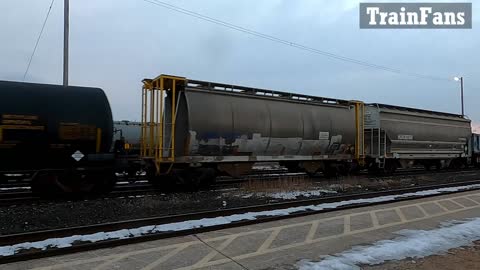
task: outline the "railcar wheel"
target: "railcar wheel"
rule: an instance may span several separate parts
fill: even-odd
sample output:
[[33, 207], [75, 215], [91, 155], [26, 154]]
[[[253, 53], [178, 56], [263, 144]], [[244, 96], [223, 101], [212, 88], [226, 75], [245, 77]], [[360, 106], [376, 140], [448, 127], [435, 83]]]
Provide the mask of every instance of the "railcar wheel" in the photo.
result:
[[168, 192], [173, 191], [176, 183], [176, 178], [172, 175], [171, 174], [165, 175], [155, 175], [155, 172], [147, 172], [147, 177], [149, 184], [151, 184], [154, 188], [159, 190], [163, 192]]
[[430, 171], [431, 169], [431, 164], [426, 163], [425, 165], [424, 163], [424, 168], [426, 171]]
[[397, 165], [395, 161], [393, 160], [387, 160], [385, 164], [385, 166], [383, 170], [384, 174], [389, 175], [390, 175], [394, 174], [397, 168]]
[[115, 184], [115, 175], [112, 171], [108, 170], [107, 171], [101, 170], [93, 170], [95, 171], [78, 172], [74, 172], [67, 176], [71, 179], [66, 178], [59, 182], [63, 189], [71, 193], [81, 195], [92, 195], [94, 196], [106, 193], [111, 191]]
[[432, 166], [436, 171], [440, 170], [442, 166], [441, 165], [440, 161], [434, 160], [432, 161], [427, 161], [424, 163], [423, 164], [426, 171], [430, 171], [432, 170]]
[[346, 164], [340, 164], [338, 167], [338, 171], [339, 175], [343, 176], [347, 176], [352, 170], [350, 166]]
[[45, 197], [58, 196], [63, 193], [61, 188], [59, 187], [58, 183], [61, 176], [60, 172], [39, 171], [33, 175], [31, 185], [31, 192], [39, 196]]
[[215, 181], [215, 170], [211, 168], [197, 168], [185, 170], [179, 173], [179, 178], [183, 187], [189, 191], [197, 191], [201, 188], [205, 188], [211, 186]]
[[94, 173], [88, 176], [93, 183], [94, 183], [94, 187], [93, 188], [90, 192], [95, 195], [108, 193], [112, 191], [116, 183], [116, 177], [114, 172], [109, 170], [105, 170], [107, 171], [103, 171], [96, 173]]
[[458, 159], [455, 159], [450, 162], [450, 169], [457, 170], [461, 169], [463, 167], [463, 163], [462, 160]]
[[386, 160], [383, 168], [379, 168], [379, 167], [377, 163], [371, 163], [368, 168], [368, 174], [374, 176], [386, 176], [394, 174], [398, 166], [395, 160]]
[[3, 174], [0, 174], [0, 184], [6, 184], [8, 182], [8, 178]]
[[354, 175], [358, 175], [360, 172], [362, 168], [362, 166], [358, 163], [352, 163], [350, 167], [349, 174]]
[[[286, 169], [287, 167], [288, 172], [293, 173], [301, 172], [303, 170], [300, 167], [298, 162], [287, 162], [283, 164], [282, 164]], [[314, 172], [313, 175], [315, 174]]]
[[31, 186], [33, 193], [43, 196], [59, 196], [70, 195], [82, 197], [87, 195], [94, 196], [110, 192], [113, 188], [116, 181], [114, 173], [109, 170], [106, 171], [102, 170], [97, 171], [74, 172], [56, 171], [41, 171], [34, 175]]
[[369, 163], [368, 170], [368, 174], [371, 175], [378, 175], [380, 170], [377, 165], [376, 163], [371, 163], [370, 165]]
[[202, 182], [202, 187], [209, 187], [214, 184], [215, 184], [216, 180], [216, 171], [212, 168], [204, 168], [203, 171], [202, 179], [203, 177], [201, 184]]
[[323, 171], [324, 176], [327, 178], [337, 178], [339, 174], [337, 168], [333, 167], [334, 166], [329, 166], [327, 165], [325, 169]]

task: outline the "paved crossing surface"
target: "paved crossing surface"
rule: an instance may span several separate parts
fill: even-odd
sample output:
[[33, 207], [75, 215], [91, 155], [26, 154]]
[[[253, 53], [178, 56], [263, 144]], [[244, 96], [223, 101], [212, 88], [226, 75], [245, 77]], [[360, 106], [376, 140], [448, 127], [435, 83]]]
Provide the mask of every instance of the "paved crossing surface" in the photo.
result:
[[82, 253], [3, 265], [0, 268], [5, 270], [18, 269], [93, 269], [97, 270], [108, 269], [173, 269], [182, 270], [205, 269], [296, 269], [295, 265], [300, 259], [320, 260], [322, 256], [339, 252], [359, 244], [367, 244], [382, 239], [394, 238], [394, 232], [403, 229], [431, 229], [437, 227], [443, 221], [473, 217], [480, 217], [480, 190], [457, 194], [341, 211], [229, 229], [177, 238], [160, 240]]

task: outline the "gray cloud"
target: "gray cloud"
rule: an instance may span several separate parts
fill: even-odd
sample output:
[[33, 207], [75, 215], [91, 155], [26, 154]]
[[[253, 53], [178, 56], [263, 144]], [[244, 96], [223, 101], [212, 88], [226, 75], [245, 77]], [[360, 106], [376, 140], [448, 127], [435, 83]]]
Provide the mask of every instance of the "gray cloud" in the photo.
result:
[[[115, 118], [135, 120], [140, 119], [140, 81], [146, 77], [153, 77], [163, 73], [179, 75], [195, 79], [216, 81], [346, 99], [354, 99], [453, 112], [459, 112], [459, 86], [455, 82], [426, 80], [399, 75], [342, 62], [254, 37], [174, 12], [139, 0], [102, 0], [71, 1], [71, 84], [103, 87], [108, 94]], [[452, 77], [458, 74], [465, 76], [467, 114], [480, 123], [480, 110], [474, 102], [480, 98], [478, 68], [480, 57], [476, 49], [480, 44], [479, 30], [475, 28], [480, 10], [474, 5], [474, 28], [470, 30], [360, 30], [358, 24], [358, 1], [317, 1], [313, 0], [291, 1], [274, 0], [264, 1], [178, 0], [170, 3], [213, 17], [285, 39], [334, 53], [412, 72], [437, 76]], [[50, 1], [6, 0], [0, 3], [0, 8], [7, 15], [0, 17], [0, 31], [2, 38], [0, 45], [0, 79], [22, 79], [34, 43]], [[36, 82], [61, 83], [62, 55], [62, 2], [56, 2], [27, 79]]]

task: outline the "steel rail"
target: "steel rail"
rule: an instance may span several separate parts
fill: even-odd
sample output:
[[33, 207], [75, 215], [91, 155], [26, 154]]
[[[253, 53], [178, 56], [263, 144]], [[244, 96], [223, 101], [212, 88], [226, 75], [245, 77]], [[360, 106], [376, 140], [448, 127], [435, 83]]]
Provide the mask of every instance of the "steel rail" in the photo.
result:
[[[273, 181], [290, 177], [305, 177], [309, 178], [306, 173], [290, 173], [282, 169], [271, 172], [259, 173], [243, 176], [240, 178], [221, 178], [208, 189], [203, 189], [200, 191], [213, 191], [219, 189], [238, 186], [240, 184], [250, 181]], [[8, 191], [0, 192], [0, 206], [19, 205], [24, 205], [36, 203], [66, 202], [73, 199], [66, 199], [61, 197], [57, 198], [44, 198], [36, 196], [29, 191], [21, 191], [12, 189], [14, 191]], [[99, 198], [118, 198], [130, 196], [153, 195], [157, 195], [164, 191], [153, 187], [149, 183], [135, 184], [116, 185], [113, 191]], [[418, 175], [432, 176], [451, 173], [460, 175], [477, 170], [473, 168], [469, 168], [461, 171], [450, 171], [446, 170], [436, 171], [427, 171], [419, 169], [400, 171], [391, 175], [382, 175], [374, 176], [365, 174], [359, 175], [357, 180], [366, 179], [381, 179], [389, 177], [404, 176], [420, 176]], [[322, 177], [314, 177], [312, 178], [322, 180]], [[98, 199], [99, 197], [86, 198], [87, 199]], [[342, 181], [341, 177], [334, 181]], [[85, 198], [78, 199], [84, 200]]]
[[[458, 187], [476, 184], [480, 184], [480, 180], [411, 187], [385, 191], [362, 193], [303, 200], [276, 203], [218, 210], [177, 215], [156, 217], [76, 227], [6, 235], [0, 236], [0, 246], [13, 245], [18, 243], [39, 241], [51, 238], [56, 238], [110, 231], [135, 228], [144, 226], [168, 224], [178, 222], [253, 212], [276, 210], [294, 207], [323, 204], [349, 200], [373, 198], [381, 196], [395, 195], [448, 187]], [[388, 204], [396, 202], [476, 190], [476, 189], [462, 190], [438, 194], [422, 195], [398, 198], [387, 202], [373, 202], [353, 204], [313, 211], [301, 211], [281, 216], [266, 216], [251, 220], [242, 220], [226, 224], [175, 231], [170, 231], [123, 239], [111, 239], [93, 243], [87, 242], [77, 243], [69, 247], [40, 250], [29, 250], [9, 256], [0, 257], [0, 264], [33, 259], [67, 254], [134, 243], [175, 237], [223, 229], [267, 222], [290, 218], [322, 213], [382, 204]]]

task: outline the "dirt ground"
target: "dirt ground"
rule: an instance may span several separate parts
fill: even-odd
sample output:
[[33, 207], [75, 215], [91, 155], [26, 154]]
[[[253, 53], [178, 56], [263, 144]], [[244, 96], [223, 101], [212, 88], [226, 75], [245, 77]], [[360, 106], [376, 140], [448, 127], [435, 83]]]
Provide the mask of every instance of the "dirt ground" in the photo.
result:
[[477, 241], [474, 246], [459, 248], [450, 250], [446, 253], [441, 255], [434, 255], [419, 259], [407, 259], [399, 261], [393, 261], [381, 265], [362, 267], [362, 269], [369, 270], [435, 270], [443, 269], [452, 270], [467, 269], [469, 270], [480, 269], [480, 241]]

